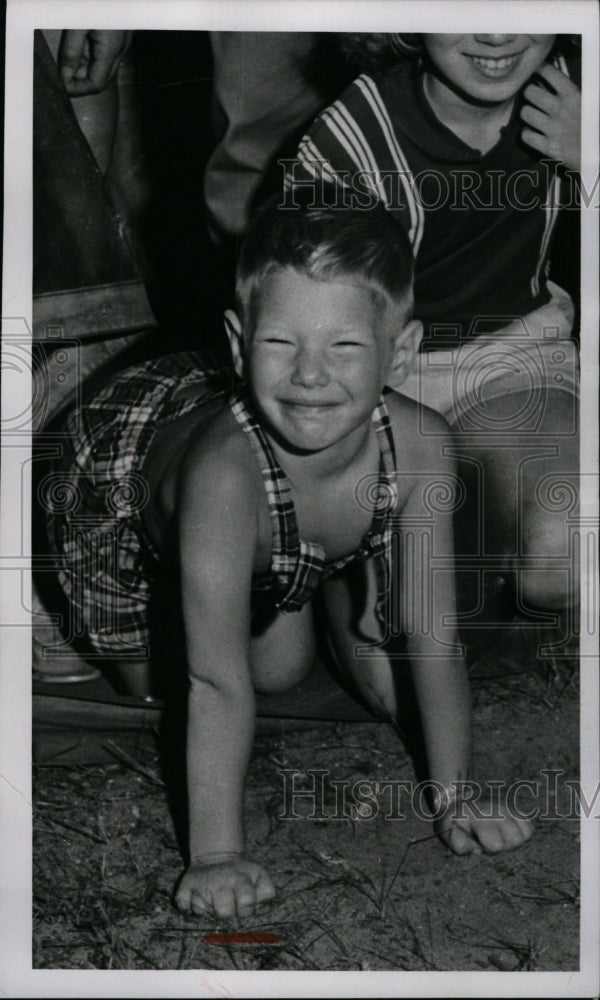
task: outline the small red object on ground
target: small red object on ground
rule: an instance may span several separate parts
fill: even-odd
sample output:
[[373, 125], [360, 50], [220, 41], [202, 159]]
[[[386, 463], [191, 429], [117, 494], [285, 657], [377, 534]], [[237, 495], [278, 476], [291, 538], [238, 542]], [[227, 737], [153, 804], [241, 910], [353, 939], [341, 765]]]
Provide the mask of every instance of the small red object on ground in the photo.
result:
[[210, 932], [204, 935], [204, 941], [209, 944], [221, 945], [242, 944], [269, 945], [279, 944], [281, 941], [281, 935], [275, 933], [258, 931], [249, 931], [247, 932]]

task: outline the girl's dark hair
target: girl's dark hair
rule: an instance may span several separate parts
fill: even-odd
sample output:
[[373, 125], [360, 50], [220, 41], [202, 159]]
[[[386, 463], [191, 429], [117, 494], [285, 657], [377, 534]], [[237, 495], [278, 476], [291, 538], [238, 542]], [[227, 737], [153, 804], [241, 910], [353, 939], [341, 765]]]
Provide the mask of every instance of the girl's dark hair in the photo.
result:
[[[422, 34], [384, 33], [345, 33], [337, 35], [341, 51], [356, 72], [378, 73], [394, 68], [401, 59], [414, 60], [420, 59], [423, 53]], [[574, 56], [581, 51], [581, 35], [557, 35], [555, 44], [550, 55]]]
[[[413, 256], [407, 235], [380, 203], [368, 209], [318, 207], [280, 207], [275, 199], [270, 199], [251, 223], [243, 244], [238, 263], [236, 282], [236, 308], [246, 335], [251, 335], [254, 329], [261, 288], [268, 276], [280, 269], [292, 267], [316, 280], [329, 281], [355, 279], [370, 286], [379, 305], [391, 300], [408, 314], [412, 307]], [[336, 204], [334, 192], [331, 199], [323, 198], [323, 206]]]

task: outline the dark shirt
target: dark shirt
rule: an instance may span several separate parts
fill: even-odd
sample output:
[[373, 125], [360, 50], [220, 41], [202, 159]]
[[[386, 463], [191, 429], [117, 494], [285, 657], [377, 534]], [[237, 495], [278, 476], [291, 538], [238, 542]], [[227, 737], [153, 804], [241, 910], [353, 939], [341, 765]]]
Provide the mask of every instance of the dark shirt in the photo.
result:
[[[299, 162], [289, 166], [287, 188], [317, 176], [344, 185], [343, 203], [366, 206], [375, 196], [383, 201], [407, 230], [415, 253], [415, 315], [425, 323], [423, 350], [442, 348], [494, 330], [546, 303], [551, 298], [547, 286], [550, 244], [559, 208], [561, 181], [556, 162], [539, 157], [521, 141], [520, 95], [496, 145], [484, 154], [466, 144], [436, 117], [423, 91], [424, 71], [410, 62], [403, 62], [393, 71], [374, 78], [362, 74], [317, 120], [299, 145]], [[559, 68], [567, 70], [563, 58]]]

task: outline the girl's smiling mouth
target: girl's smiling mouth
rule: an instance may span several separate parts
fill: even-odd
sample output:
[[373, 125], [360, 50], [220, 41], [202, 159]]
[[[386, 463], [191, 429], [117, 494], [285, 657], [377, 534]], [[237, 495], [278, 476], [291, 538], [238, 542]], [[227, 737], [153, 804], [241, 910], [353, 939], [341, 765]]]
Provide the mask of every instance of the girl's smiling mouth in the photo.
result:
[[519, 62], [522, 52], [509, 55], [505, 55], [496, 57], [486, 56], [479, 56], [466, 53], [467, 58], [480, 74], [488, 78], [503, 78], [509, 76]]

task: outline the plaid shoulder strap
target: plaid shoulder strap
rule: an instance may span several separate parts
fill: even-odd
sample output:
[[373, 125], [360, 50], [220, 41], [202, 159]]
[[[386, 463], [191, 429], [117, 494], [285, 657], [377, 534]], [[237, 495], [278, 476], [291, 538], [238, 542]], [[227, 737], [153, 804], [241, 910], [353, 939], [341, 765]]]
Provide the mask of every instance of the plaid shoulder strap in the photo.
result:
[[231, 411], [246, 434], [262, 474], [272, 523], [272, 554], [270, 575], [255, 582], [255, 589], [275, 589], [277, 593], [276, 607], [283, 611], [300, 610], [311, 598], [320, 582], [358, 558], [375, 558], [378, 586], [377, 614], [381, 616], [386, 597], [391, 555], [391, 532], [389, 528], [389, 515], [395, 509], [397, 494], [395, 479], [396, 467], [395, 447], [388, 414], [383, 398], [373, 412], [372, 420], [377, 433], [381, 456], [379, 475], [367, 490], [369, 504], [373, 509], [373, 519], [371, 527], [361, 544], [352, 554], [326, 564], [324, 550], [320, 545], [300, 540], [290, 485], [274, 454], [265, 434], [253, 413], [247, 390], [243, 387], [230, 400]]
[[231, 410], [251, 445], [262, 475], [271, 517], [272, 531], [272, 551], [270, 574], [253, 582], [256, 590], [276, 589], [277, 595], [276, 605], [281, 610], [298, 610], [304, 605], [318, 585], [325, 559], [323, 549], [317, 544], [300, 541], [295, 510], [288, 479], [276, 459], [267, 437], [253, 412], [247, 389], [242, 387], [230, 400]]

